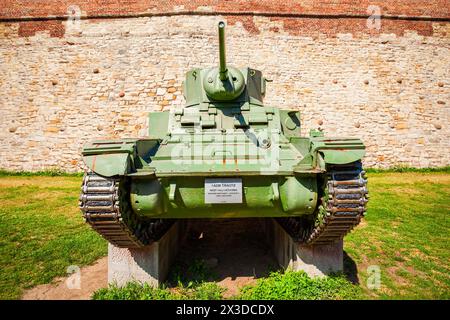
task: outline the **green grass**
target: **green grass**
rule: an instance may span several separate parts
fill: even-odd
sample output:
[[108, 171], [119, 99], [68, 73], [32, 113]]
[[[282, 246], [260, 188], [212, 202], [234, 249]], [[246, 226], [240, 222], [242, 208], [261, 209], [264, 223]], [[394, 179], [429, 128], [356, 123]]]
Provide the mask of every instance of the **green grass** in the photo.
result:
[[75, 172], [71, 173], [67, 172], [57, 169], [50, 169], [46, 170], [29, 172], [31, 171], [18, 171], [0, 170], [0, 177], [17, 176], [44, 176], [42, 177], [48, 176], [53, 177], [57, 176], [66, 177], [82, 177], [84, 173], [82, 172]]
[[[370, 200], [368, 206], [368, 213], [363, 224], [345, 238], [345, 250], [357, 265], [359, 280], [365, 296], [370, 298], [393, 299], [450, 299], [450, 267], [449, 263], [450, 253], [449, 247], [450, 233], [450, 175], [446, 173], [371, 173], [369, 177], [369, 184]], [[367, 268], [372, 265], [379, 266], [381, 271], [381, 288], [377, 290], [369, 290], [367, 285], [368, 275]]]
[[[361, 289], [347, 280], [344, 274], [332, 275], [326, 278], [311, 278], [304, 272], [295, 272], [289, 270], [285, 271], [271, 272], [267, 278], [259, 278], [255, 285], [247, 285], [242, 288], [240, 293], [231, 297], [232, 299], [271, 300], [325, 299], [354, 299], [360, 297]], [[121, 288], [115, 285], [98, 290], [91, 297], [96, 300], [161, 300], [170, 299], [175, 300], [180, 299], [217, 300], [224, 299], [224, 289], [211, 280], [215, 274], [200, 260], [195, 260], [185, 271], [176, 265], [172, 270], [168, 281], [159, 288], [153, 288], [146, 284], [141, 284], [137, 282], [132, 282]]]
[[93, 294], [92, 299], [97, 300], [183, 300], [220, 300], [223, 298], [222, 294], [224, 290], [215, 283], [208, 282], [204, 282], [190, 288], [181, 287], [174, 289], [170, 289], [165, 287], [159, 288], [154, 288], [146, 284], [142, 284], [135, 282], [130, 282], [124, 287], [117, 287], [116, 285], [112, 285], [108, 288], [104, 288], [97, 291]]
[[[360, 290], [358, 286], [352, 284], [342, 275], [333, 275], [329, 277], [312, 279], [304, 272], [297, 272], [288, 271], [284, 272], [272, 272], [269, 277], [259, 279], [255, 285], [250, 285], [243, 287], [238, 295], [231, 297], [233, 299], [258, 300], [288, 300], [311, 299], [317, 300], [322, 299], [354, 299], [359, 298]], [[127, 283], [127, 286], [120, 288], [115, 285], [101, 289], [95, 292], [92, 298], [96, 300], [164, 300], [169, 299], [173, 300], [182, 299], [209, 300], [217, 300], [224, 299], [223, 295], [224, 289], [213, 282], [197, 282], [193, 285], [189, 287], [180, 286], [175, 288], [169, 288], [164, 286], [160, 288], [153, 288], [146, 284], [142, 284], [135, 282]]]
[[364, 170], [368, 173], [405, 173], [409, 172], [420, 173], [450, 173], [450, 166], [440, 167], [421, 168], [417, 168], [405, 166], [393, 166], [395, 167], [383, 168], [368, 168]]
[[348, 281], [346, 277], [342, 275], [331, 275], [325, 278], [311, 278], [304, 272], [298, 272], [288, 271], [283, 273], [279, 272], [272, 273], [266, 278], [258, 279], [256, 285], [250, 285], [241, 289], [241, 293], [236, 298], [240, 299], [253, 300], [304, 300], [357, 299], [360, 295], [360, 288]]
[[76, 265], [80, 266], [92, 263], [107, 252], [106, 242], [85, 224], [77, 207], [79, 188], [81, 184], [81, 179], [77, 177], [11, 177], [5, 176], [0, 178], [0, 299], [15, 299], [20, 297], [24, 289], [40, 284], [48, 283], [58, 276], [66, 276], [67, 266]]
[[[409, 169], [404, 172], [370, 171], [369, 176], [370, 199], [367, 216], [359, 226], [345, 238], [345, 250], [348, 256], [345, 262], [349, 276], [358, 280], [359, 284], [353, 285], [341, 275], [320, 279], [311, 279], [301, 272], [272, 273], [269, 277], [258, 280], [256, 284], [242, 288], [241, 292], [233, 298], [258, 299], [284, 298], [288, 299], [450, 299], [449, 253], [450, 207], [450, 175], [447, 168], [438, 173], [431, 170], [418, 172]], [[12, 176], [0, 174], [0, 298], [19, 298], [24, 288], [50, 282], [56, 276], [64, 275], [69, 265], [87, 265], [106, 254], [106, 243], [83, 223], [77, 208], [77, 200], [81, 179], [76, 176]], [[190, 265], [187, 270], [174, 268], [166, 286], [156, 289], [133, 283], [121, 289], [114, 286], [96, 291], [94, 299], [222, 299], [224, 290], [209, 280], [215, 276], [200, 262]], [[369, 266], [378, 266], [381, 271], [381, 285], [379, 289], [368, 289]]]

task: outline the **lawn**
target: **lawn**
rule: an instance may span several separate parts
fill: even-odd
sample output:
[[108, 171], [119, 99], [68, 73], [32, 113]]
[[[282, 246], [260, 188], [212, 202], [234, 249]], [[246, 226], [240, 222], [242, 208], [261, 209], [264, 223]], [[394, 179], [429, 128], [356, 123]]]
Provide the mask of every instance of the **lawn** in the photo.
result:
[[[450, 174], [440, 173], [378, 173], [369, 175], [369, 187], [370, 197], [368, 213], [364, 222], [353, 232], [345, 238], [345, 251], [356, 263], [360, 280], [365, 296], [371, 298], [434, 299], [450, 299], [450, 293], [450, 245]], [[379, 290], [368, 290], [366, 285], [368, 273], [366, 268], [372, 265], [380, 266], [382, 286]]]
[[[238, 298], [275, 298], [342, 299], [351, 298], [374, 299], [450, 299], [449, 257], [450, 203], [450, 173], [442, 172], [369, 173], [370, 202], [367, 217], [345, 240], [346, 264], [346, 276], [357, 282], [354, 286], [342, 275], [320, 280], [312, 280], [302, 273], [275, 273], [252, 286], [244, 288]], [[10, 176], [2, 174], [0, 180], [0, 299], [15, 299], [20, 297], [24, 289], [40, 284], [51, 282], [54, 277], [66, 275], [68, 265], [84, 266], [91, 263], [108, 252], [106, 243], [83, 222], [77, 206], [81, 177], [72, 176]], [[153, 289], [132, 284], [125, 290], [115, 288], [100, 290], [94, 297], [100, 299], [123, 298], [150, 298], [154, 299], [181, 298], [203, 299], [208, 298], [221, 298], [221, 289], [213, 283], [192, 283], [180, 281], [179, 289]], [[375, 267], [381, 271], [381, 286], [377, 289], [368, 289], [372, 278], [369, 269]]]
[[80, 211], [77, 207], [81, 181], [81, 177], [40, 177], [1, 176], [0, 181], [0, 299], [15, 299], [20, 297], [23, 290], [39, 284], [50, 283], [54, 277], [66, 275], [67, 266], [76, 265], [80, 266], [89, 264], [107, 253], [107, 244], [102, 238], [88, 228], [82, 220]]

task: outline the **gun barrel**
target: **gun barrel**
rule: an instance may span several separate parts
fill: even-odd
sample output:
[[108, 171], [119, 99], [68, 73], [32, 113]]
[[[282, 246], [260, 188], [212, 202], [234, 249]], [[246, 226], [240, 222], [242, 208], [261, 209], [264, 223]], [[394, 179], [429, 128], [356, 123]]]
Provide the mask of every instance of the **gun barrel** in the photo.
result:
[[218, 25], [219, 37], [219, 61], [220, 59], [219, 74], [220, 80], [225, 81], [228, 77], [228, 72], [226, 64], [225, 42], [225, 24], [222, 20]]

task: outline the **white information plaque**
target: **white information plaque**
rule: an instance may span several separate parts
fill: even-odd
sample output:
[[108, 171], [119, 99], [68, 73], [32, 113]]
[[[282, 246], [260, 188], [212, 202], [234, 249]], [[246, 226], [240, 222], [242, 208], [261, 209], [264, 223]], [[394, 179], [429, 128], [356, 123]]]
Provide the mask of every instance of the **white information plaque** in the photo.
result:
[[211, 204], [228, 203], [242, 203], [242, 178], [205, 178], [205, 203]]

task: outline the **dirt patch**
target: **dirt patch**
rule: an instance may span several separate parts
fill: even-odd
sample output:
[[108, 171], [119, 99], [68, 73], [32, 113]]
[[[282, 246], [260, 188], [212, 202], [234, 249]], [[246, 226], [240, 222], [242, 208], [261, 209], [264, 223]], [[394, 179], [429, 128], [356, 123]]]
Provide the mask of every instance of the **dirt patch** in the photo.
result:
[[[26, 291], [25, 292], [22, 297], [23, 300], [86, 300], [90, 298], [94, 291], [107, 286], [107, 272], [108, 268], [107, 257], [98, 260], [95, 264], [81, 268], [80, 273], [80, 288], [69, 289], [66, 281], [68, 281], [68, 277], [63, 277], [57, 278], [50, 284], [40, 285]], [[72, 284], [76, 282], [69, 282]]]
[[361, 219], [360, 223], [359, 224], [355, 229], [358, 228], [362, 229], [363, 228], [367, 227], [368, 223], [367, 223], [366, 219]]
[[423, 194], [424, 193], [420, 190], [415, 189], [411, 187], [410, 188], [406, 187], [402, 187], [396, 186], [394, 190], [391, 190], [392, 193], [395, 193], [400, 196], [404, 195], [415, 196], [419, 196]]
[[394, 280], [396, 284], [396, 286], [404, 286], [408, 285], [408, 281], [402, 276], [401, 276], [398, 274], [399, 270], [403, 270], [405, 269], [398, 265], [396, 266], [389, 267], [386, 269], [387, 273], [391, 276], [389, 277]]

